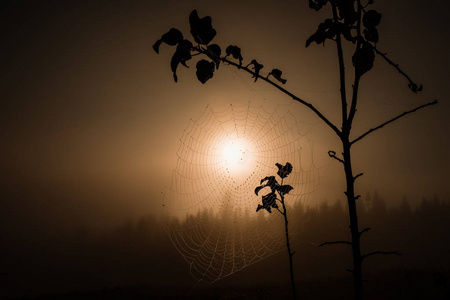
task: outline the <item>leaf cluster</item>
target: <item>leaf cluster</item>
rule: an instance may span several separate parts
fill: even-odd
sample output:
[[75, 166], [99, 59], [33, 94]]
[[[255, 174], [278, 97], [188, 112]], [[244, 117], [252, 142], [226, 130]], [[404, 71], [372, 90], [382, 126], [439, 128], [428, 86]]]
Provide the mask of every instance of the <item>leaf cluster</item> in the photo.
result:
[[[272, 208], [278, 209], [278, 205], [276, 202], [277, 200], [284, 205], [284, 196], [290, 192], [293, 188], [293, 186], [280, 184], [276, 179], [275, 176], [267, 176], [261, 180], [260, 184], [261, 185], [255, 188], [255, 193], [258, 197], [259, 192], [266, 187], [270, 188], [271, 192], [267, 194], [262, 196], [262, 205], [258, 203], [258, 206], [256, 210], [257, 212], [261, 209], [266, 209], [270, 214]], [[278, 170], [277, 174], [282, 180], [288, 176], [292, 171], [292, 165], [288, 162], [284, 166], [278, 163], [275, 163], [279, 170]], [[277, 192], [281, 199], [277, 199]]]
[[[319, 25], [315, 33], [310, 36], [306, 42], [306, 48], [313, 42], [324, 45], [327, 39], [335, 41], [342, 36], [346, 40], [357, 45], [352, 59], [353, 65], [359, 77], [371, 69], [373, 66], [375, 55], [374, 49], [379, 39], [377, 27], [380, 23], [382, 15], [375, 10], [367, 10], [365, 9], [374, 2], [370, 0], [365, 7], [362, 7], [360, 0], [309, 0], [309, 4], [311, 8], [317, 11], [323, 8], [328, 2], [332, 5], [336, 12], [333, 19], [327, 19]], [[361, 20], [363, 29], [361, 34]]]
[[[171, 60], [171, 69], [173, 73], [174, 82], [178, 82], [177, 69], [180, 64], [188, 68], [187, 61], [191, 60], [193, 56], [200, 55], [204, 55], [208, 59], [202, 59], [197, 62], [196, 67], [196, 75], [198, 80], [203, 84], [213, 77], [214, 71], [218, 69], [221, 62], [229, 62], [228, 57], [238, 61], [240, 67], [242, 67], [243, 58], [240, 47], [234, 45], [230, 45], [225, 48], [225, 56], [222, 56], [222, 48], [217, 44], [210, 44], [216, 35], [216, 31], [212, 25], [212, 19], [209, 15], [200, 19], [197, 10], [193, 10], [189, 16], [190, 32], [194, 40], [195, 44], [184, 37], [180, 30], [172, 28], [166, 33], [162, 35], [160, 39], [155, 42], [153, 48], [159, 55], [159, 50], [162, 43], [172, 46], [177, 46]], [[255, 81], [261, 76], [259, 71], [264, 67], [254, 59], [244, 68], [252, 67]], [[266, 78], [271, 76], [283, 84], [286, 83], [286, 79], [282, 78], [282, 72], [278, 69], [273, 69]]]

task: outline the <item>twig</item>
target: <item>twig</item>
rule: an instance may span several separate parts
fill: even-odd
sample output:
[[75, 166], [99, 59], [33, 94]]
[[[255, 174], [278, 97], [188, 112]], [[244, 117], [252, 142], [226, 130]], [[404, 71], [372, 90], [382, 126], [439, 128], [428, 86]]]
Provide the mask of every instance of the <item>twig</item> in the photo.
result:
[[285, 213], [283, 213], [277, 206], [276, 208], [284, 217]]
[[377, 251], [369, 253], [361, 256], [361, 260], [363, 260], [367, 258], [368, 257], [375, 255], [401, 255], [401, 253], [397, 251]]
[[355, 181], [358, 177], [359, 177], [363, 175], [363, 173], [361, 173], [357, 174], [354, 178]]
[[336, 152], [334, 151], [330, 151], [332, 150], [328, 151], [328, 155], [332, 158], [333, 158], [337, 160], [343, 164], [344, 164], [344, 160], [341, 159], [336, 156]]
[[[401, 69], [400, 68], [398, 64], [396, 64], [389, 59], [386, 55], [386, 53], [383, 53], [380, 51], [374, 46], [372, 46], [373, 50], [379, 55], [382, 57], [392, 66], [402, 75], [409, 81], [410, 87], [418, 87], [418, 85], [412, 81], [412, 79]], [[418, 92], [416, 91], [413, 89], [414, 92]]]
[[364, 233], [369, 231], [370, 230], [372, 229], [369, 227], [368, 227], [364, 229], [359, 233], [360, 235], [360, 236]]
[[355, 143], [360, 140], [366, 136], [371, 133], [400, 118], [406, 115], [414, 112], [422, 108], [433, 105], [438, 103], [438, 101], [436, 98], [434, 101], [424, 104], [413, 109], [405, 112], [391, 119], [376, 127], [369, 130], [368, 131], [357, 138], [350, 143], [351, 145]]
[[347, 241], [335, 241], [331, 242], [325, 242], [318, 245], [318, 247], [321, 247], [325, 245], [343, 244], [351, 245], [351, 242]]

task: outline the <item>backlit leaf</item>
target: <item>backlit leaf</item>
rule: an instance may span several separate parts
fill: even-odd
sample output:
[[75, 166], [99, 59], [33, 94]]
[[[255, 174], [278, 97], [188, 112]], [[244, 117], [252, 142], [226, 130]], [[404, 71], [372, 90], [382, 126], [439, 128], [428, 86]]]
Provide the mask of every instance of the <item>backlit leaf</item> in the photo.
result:
[[285, 178], [286, 177], [291, 173], [293, 168], [291, 164], [288, 161], [285, 166], [282, 165], [278, 163], [275, 164], [278, 168], [279, 169], [277, 173], [281, 178]]
[[382, 15], [376, 11], [374, 10], [370, 10], [365, 13], [364, 14], [362, 19], [364, 27], [369, 28], [373, 28], [379, 25], [381, 18]]
[[274, 69], [268, 74], [267, 78], [268, 77], [271, 75], [276, 79], [283, 84], [285, 84], [287, 80], [282, 78], [281, 75], [282, 75], [282, 71], [278, 69]]
[[209, 44], [216, 34], [216, 30], [212, 26], [212, 20], [210, 16], [207, 16], [203, 18], [199, 18], [197, 11], [193, 10], [189, 17], [190, 27], [190, 31], [195, 40], [198, 44], [202, 44], [206, 45]]
[[187, 67], [186, 62], [188, 60], [192, 57], [190, 52], [193, 46], [191, 42], [187, 40], [182, 40], [177, 46], [177, 48], [172, 58], [171, 63], [171, 69], [173, 73], [175, 83], [176, 81], [177, 83], [177, 77], [176, 72], [177, 68], [180, 63], [186, 67]]
[[230, 55], [235, 59], [238, 59], [239, 61], [239, 65], [242, 65], [242, 62], [243, 58], [241, 53], [241, 49], [239, 47], [232, 45], [231, 45], [226, 48], [226, 57]]
[[254, 58], [249, 65], [248, 63], [247, 67], [246, 65], [247, 69], [250, 65], [253, 65], [253, 67], [255, 74], [251, 77], [254, 78], [255, 78], [255, 82], [256, 82], [259, 75], [260, 71], [263, 67], [263, 65], [258, 63]]
[[261, 185], [263, 186], [257, 186], [259, 187], [255, 188], [255, 194], [258, 195], [259, 191], [266, 187], [266, 185]]
[[372, 47], [369, 43], [365, 42], [364, 41], [361, 48], [356, 50], [355, 53], [352, 58], [353, 65], [355, 68], [357, 73], [361, 76], [370, 70], [373, 66], [375, 55]]
[[183, 41], [183, 35], [178, 29], [172, 28], [167, 33], [163, 34], [160, 40], [156, 41], [157, 42], [153, 45], [153, 49], [154, 49], [156, 53], [159, 53], [159, 48], [162, 42], [163, 42], [169, 45], [174, 46]]
[[324, 43], [327, 38], [330, 39], [334, 38], [336, 34], [336, 30], [334, 26], [334, 23], [332, 19], [326, 19], [323, 23], [319, 24], [317, 31], [307, 39], [306, 43], [306, 47], [307, 47], [313, 42], [317, 43], [318, 44], [324, 44]]
[[197, 69], [196, 74], [199, 81], [204, 84], [208, 80], [213, 77], [215, 65], [214, 62], [210, 62], [206, 60], [199, 60], [196, 66]]
[[287, 195], [293, 188], [292, 186], [288, 185], [281, 185], [283, 186], [279, 186], [278, 189], [279, 192], [283, 197], [286, 193]]
[[[273, 193], [279, 185], [279, 184], [275, 178], [275, 176], [266, 176], [268, 177], [263, 178], [260, 183], [265, 187], [266, 186], [270, 187]], [[266, 181], [268, 181], [264, 184], [262, 183]]]

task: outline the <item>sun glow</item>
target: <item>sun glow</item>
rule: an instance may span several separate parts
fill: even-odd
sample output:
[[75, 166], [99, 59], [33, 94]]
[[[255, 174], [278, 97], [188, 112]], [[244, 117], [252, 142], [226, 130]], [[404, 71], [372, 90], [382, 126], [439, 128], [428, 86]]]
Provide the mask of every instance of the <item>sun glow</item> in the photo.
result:
[[247, 147], [244, 144], [237, 142], [232, 141], [232, 142], [224, 147], [223, 154], [224, 158], [230, 163], [235, 164], [244, 164], [247, 160], [249, 155], [249, 151]]
[[248, 140], [244, 138], [233, 138], [235, 139], [230, 139], [224, 142], [221, 155], [225, 166], [227, 171], [234, 177], [245, 177], [249, 175], [255, 166], [256, 160], [254, 153], [254, 145]]

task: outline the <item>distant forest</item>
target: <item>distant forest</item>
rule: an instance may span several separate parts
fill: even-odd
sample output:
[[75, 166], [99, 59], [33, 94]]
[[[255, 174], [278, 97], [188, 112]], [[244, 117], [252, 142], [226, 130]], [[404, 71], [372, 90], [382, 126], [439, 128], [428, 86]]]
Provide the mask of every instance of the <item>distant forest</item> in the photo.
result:
[[[191, 290], [195, 283], [188, 272], [188, 266], [172, 244], [162, 225], [163, 219], [148, 215], [136, 221], [129, 221], [107, 232], [95, 233], [85, 228], [76, 229], [62, 236], [4, 237], [1, 245], [0, 290], [2, 294], [10, 297], [102, 289], [117, 287], [147, 285], [162, 288], [177, 285], [181, 289]], [[361, 228], [370, 227], [370, 231], [362, 236], [363, 253], [379, 250], [402, 252], [402, 256], [376, 256], [367, 260], [365, 267], [370, 289], [403, 294], [439, 298], [450, 291], [450, 203], [439, 199], [425, 200], [415, 208], [411, 208], [406, 199], [396, 206], [388, 205], [388, 201], [376, 193], [365, 198], [359, 212]], [[295, 238], [296, 242], [293, 247], [296, 252], [294, 261], [297, 281], [304, 282], [343, 280], [351, 292], [351, 278], [346, 269], [351, 268], [351, 257], [346, 245], [331, 245], [317, 247], [321, 242], [348, 239], [348, 216], [340, 201], [306, 206], [298, 203], [290, 208], [290, 219], [302, 220], [301, 228], [291, 229], [299, 233]], [[261, 261], [218, 282], [215, 286], [234, 285], [282, 285], [288, 282], [287, 263], [284, 252]], [[389, 291], [388, 285], [400, 287], [395, 291]], [[299, 284], [299, 290], [305, 289], [305, 285]]]

